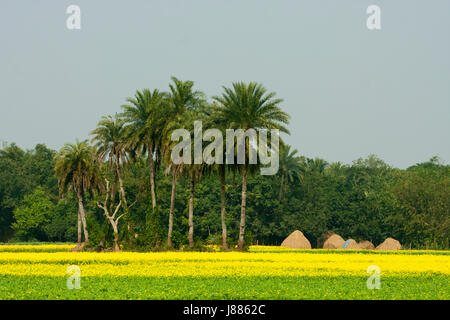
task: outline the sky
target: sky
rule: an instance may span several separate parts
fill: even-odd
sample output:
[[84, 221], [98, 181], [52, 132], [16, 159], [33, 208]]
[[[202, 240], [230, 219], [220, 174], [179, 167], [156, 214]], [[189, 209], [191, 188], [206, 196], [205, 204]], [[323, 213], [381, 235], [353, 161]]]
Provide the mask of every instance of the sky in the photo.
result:
[[[437, 155], [447, 164], [450, 159], [450, 0], [425, 1], [411, 0], [384, 1], [378, 0], [306, 0], [141, 0], [118, 1], [108, 0], [85, 1], [79, 0], [0, 0], [0, 141], [13, 142], [28, 150], [40, 142], [58, 150], [64, 143], [87, 138], [102, 116], [119, 112], [127, 97], [144, 88], [167, 90], [171, 76], [194, 81], [196, 88], [210, 96], [222, 94], [222, 86], [230, 86], [235, 81], [258, 81], [284, 101], [280, 106], [291, 115], [290, 136], [282, 137], [302, 155], [350, 164], [373, 153], [394, 167], [404, 168]], [[66, 9], [73, 3], [81, 8], [81, 30], [68, 30]], [[381, 8], [381, 30], [369, 30], [366, 25], [368, 6], [374, 4]]]

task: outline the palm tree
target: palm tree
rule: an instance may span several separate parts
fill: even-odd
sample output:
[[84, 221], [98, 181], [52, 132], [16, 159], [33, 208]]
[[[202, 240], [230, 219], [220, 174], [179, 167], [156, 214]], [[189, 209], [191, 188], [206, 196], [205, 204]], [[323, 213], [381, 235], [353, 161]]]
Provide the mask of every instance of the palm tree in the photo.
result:
[[[188, 235], [189, 244], [190, 248], [194, 248], [194, 207], [195, 191], [196, 183], [201, 179], [203, 171], [205, 170], [205, 166], [203, 163], [197, 164], [193, 161], [189, 164], [183, 164], [183, 171], [184, 175], [190, 179], [189, 196], [188, 205], [188, 224], [189, 228]], [[185, 127], [190, 133], [192, 138], [194, 131], [194, 120], [201, 120], [204, 116], [201, 112], [197, 112], [198, 110], [192, 109], [184, 112], [185, 123], [186, 123]], [[195, 140], [191, 139], [191, 159], [194, 159], [194, 141]]]
[[[120, 166], [120, 162], [124, 162], [126, 159], [126, 153], [125, 148], [126, 144], [125, 135], [125, 121], [116, 114], [114, 117], [110, 116], [104, 117], [99, 122], [96, 129], [90, 133], [94, 136], [91, 142], [96, 143], [95, 145], [98, 157], [103, 161], [108, 161], [110, 165], [110, 169], [115, 173], [115, 177], [118, 179], [122, 205], [125, 211], [127, 211], [127, 204], [124, 186]], [[113, 192], [112, 199], [114, 199], [114, 194]]]
[[[178, 142], [170, 140], [170, 134], [166, 135], [163, 145], [164, 147], [162, 154], [164, 155], [163, 159], [166, 166], [165, 175], [172, 174], [171, 198], [170, 202], [169, 215], [168, 232], [167, 247], [170, 248], [172, 247], [173, 221], [175, 203], [176, 189], [177, 181], [179, 174], [183, 172], [184, 164], [175, 164], [172, 160], [171, 155], [171, 151]], [[174, 129], [178, 128], [177, 122], [173, 121], [170, 125], [172, 127], [168, 128], [168, 132], [170, 132]]]
[[182, 171], [183, 169], [183, 165], [181, 164], [178, 165], [171, 162], [167, 165], [166, 170], [166, 174], [171, 173], [172, 175], [171, 199], [170, 202], [169, 217], [168, 234], [167, 247], [170, 248], [172, 247], [173, 223], [173, 222], [175, 203], [176, 190], [177, 180], [179, 175]]
[[173, 106], [173, 110], [175, 118], [179, 118], [183, 116], [186, 111], [198, 109], [200, 105], [204, 102], [204, 94], [200, 91], [193, 91], [194, 82], [189, 80], [185, 81], [180, 80], [175, 77], [170, 77], [173, 83], [169, 84], [170, 92], [170, 99]]
[[[216, 172], [218, 174], [220, 183], [220, 190], [221, 212], [222, 241], [222, 247], [225, 251], [228, 249], [226, 217], [226, 181], [227, 165], [224, 163], [220, 164], [216, 163], [209, 167], [212, 172]], [[222, 136], [226, 136], [226, 130], [231, 124], [227, 123], [225, 118], [218, 117], [221, 112], [220, 107], [214, 103], [211, 107], [211, 113], [209, 116], [210, 126], [220, 130], [222, 132]], [[236, 166], [229, 164], [228, 169], [232, 171], [236, 169]], [[226, 146], [227, 145], [223, 144], [222, 154], [226, 154]]]
[[[170, 90], [170, 100], [172, 105], [171, 114], [172, 124], [175, 123], [183, 127], [190, 128], [191, 134], [193, 131], [191, 127], [194, 120], [200, 120], [205, 110], [203, 110], [206, 105], [203, 92], [193, 90], [194, 82], [190, 81], [184, 81], [180, 80], [175, 77], [171, 77], [172, 83], [169, 84]], [[197, 180], [201, 177], [202, 165], [191, 163], [193, 164], [182, 164], [183, 172], [190, 176], [190, 192], [188, 206], [188, 220], [189, 230], [188, 235], [189, 245], [192, 249], [194, 245], [193, 233], [194, 235], [194, 224], [193, 220], [194, 210], [195, 185]], [[174, 190], [176, 182], [176, 178], [174, 175], [172, 187], [173, 196], [171, 202], [171, 208], [174, 200]], [[171, 232], [171, 220], [169, 215], [169, 232]]]
[[127, 98], [128, 105], [123, 105], [123, 118], [126, 123], [125, 129], [127, 142], [128, 147], [135, 153], [139, 153], [143, 155], [147, 154], [150, 176], [152, 208], [154, 210], [157, 206], [155, 186], [155, 171], [160, 159], [161, 144], [163, 140], [164, 132], [168, 118], [168, 109], [166, 108], [168, 104], [168, 96], [166, 92], [161, 92], [157, 89], [152, 91], [145, 89], [141, 91], [137, 91], [134, 98]]
[[307, 171], [312, 172], [316, 172], [321, 174], [324, 173], [325, 170], [329, 164], [328, 163], [328, 162], [322, 159], [318, 158], [313, 158], [315, 159], [308, 158], [306, 161]]
[[[106, 185], [106, 199], [102, 205], [97, 204], [104, 212], [113, 229], [114, 233], [115, 250], [119, 251], [118, 238], [118, 222], [120, 218], [128, 213], [129, 208], [127, 202], [121, 171], [121, 163], [125, 163], [126, 157], [125, 122], [116, 112], [114, 117], [110, 116], [104, 117], [99, 122], [96, 129], [90, 133], [94, 136], [92, 140], [96, 148], [97, 156], [101, 162], [107, 161], [109, 164], [109, 168], [114, 174], [114, 179], [112, 187], [110, 189], [110, 182], [105, 177]], [[120, 199], [119, 204], [114, 210], [114, 203], [117, 187], [117, 180], [119, 184]], [[115, 217], [120, 207], [123, 209], [123, 214], [116, 219]], [[128, 220], [128, 230], [131, 230], [131, 224]], [[110, 199], [110, 204], [108, 209], [108, 202]]]
[[291, 150], [291, 146], [282, 144], [280, 148], [279, 159], [279, 170], [281, 177], [280, 184], [279, 199], [280, 203], [282, 201], [283, 191], [285, 191], [288, 183], [292, 183], [296, 178], [300, 180], [302, 179], [302, 163], [301, 158], [297, 155], [298, 151], [297, 149]]
[[88, 144], [87, 140], [80, 142], [77, 139], [76, 144], [66, 143], [56, 156], [55, 172], [58, 179], [58, 183], [60, 195], [63, 195], [66, 190], [72, 189], [76, 194], [78, 201], [78, 246], [81, 246], [81, 224], [83, 227], [85, 244], [89, 242], [89, 237], [86, 223], [86, 219], [84, 207], [84, 196], [86, 192], [91, 192], [100, 186], [100, 177], [98, 168], [94, 161], [94, 155], [93, 148]]
[[[252, 128], [255, 130], [268, 129], [277, 129], [282, 132], [289, 133], [288, 129], [282, 124], [288, 124], [290, 116], [281, 110], [278, 105], [282, 102], [282, 99], [275, 99], [275, 93], [267, 93], [267, 90], [260, 84], [252, 82], [248, 84], [240, 82], [233, 84], [233, 88], [223, 87], [224, 93], [219, 97], [213, 98], [222, 105], [220, 116], [235, 129], [239, 128], [245, 130]], [[242, 251], [244, 245], [245, 223], [246, 214], [247, 180], [248, 167], [246, 163], [241, 165], [242, 183], [241, 212], [240, 226], [238, 246]], [[246, 143], [246, 150], [248, 150], [248, 143]]]

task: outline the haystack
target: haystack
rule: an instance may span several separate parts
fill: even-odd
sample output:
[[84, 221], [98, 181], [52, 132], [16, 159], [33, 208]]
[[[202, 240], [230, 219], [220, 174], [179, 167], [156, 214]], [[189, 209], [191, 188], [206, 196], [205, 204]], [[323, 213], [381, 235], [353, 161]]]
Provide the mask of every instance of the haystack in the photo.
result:
[[308, 239], [304, 236], [302, 232], [298, 230], [296, 230], [290, 234], [282, 243], [281, 246], [290, 248], [295, 249], [311, 249], [311, 245]]
[[323, 246], [324, 249], [341, 249], [345, 243], [344, 239], [340, 236], [337, 234], [333, 234], [326, 240]]
[[353, 239], [349, 239], [346, 241], [345, 242], [343, 246], [344, 249], [360, 249], [360, 248], [357, 242]]
[[401, 249], [401, 245], [400, 242], [392, 238], [387, 238], [385, 241], [376, 247], [376, 250], [399, 250]]
[[375, 247], [372, 242], [366, 240], [364, 241], [358, 243], [358, 244], [360, 248], [361, 249], [374, 250], [375, 248]]
[[323, 246], [326, 240], [327, 240], [334, 234], [335, 234], [332, 230], [328, 230], [328, 231], [317, 239], [317, 248], [323, 248]]

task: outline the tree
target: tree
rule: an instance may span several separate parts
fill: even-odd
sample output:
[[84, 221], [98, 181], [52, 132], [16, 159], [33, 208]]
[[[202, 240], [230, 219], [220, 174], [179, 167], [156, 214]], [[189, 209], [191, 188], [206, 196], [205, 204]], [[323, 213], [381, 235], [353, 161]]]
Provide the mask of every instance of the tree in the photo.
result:
[[204, 104], [205, 97], [203, 93], [199, 91], [193, 89], [194, 82], [189, 80], [185, 81], [180, 80], [175, 77], [171, 77], [172, 83], [169, 84], [170, 90], [170, 100], [173, 106], [173, 112], [174, 116], [178, 121], [184, 115], [186, 111], [193, 110], [198, 110], [200, 105]]
[[169, 119], [168, 108], [168, 96], [166, 92], [161, 92], [157, 89], [150, 91], [148, 88], [141, 91], [137, 91], [134, 98], [127, 98], [128, 105], [123, 105], [123, 118], [126, 123], [125, 132], [128, 148], [136, 153], [144, 155], [147, 153], [150, 176], [151, 197], [152, 203], [152, 209], [155, 210], [157, 205], [155, 186], [155, 169], [159, 162], [160, 158], [161, 145], [164, 137], [167, 123]]
[[75, 242], [77, 239], [77, 216], [68, 213], [76, 211], [78, 206], [76, 197], [73, 193], [69, 193], [63, 198], [59, 200], [55, 206], [54, 214], [51, 217], [49, 223], [45, 224], [44, 228], [47, 240], [51, 241], [70, 242]]
[[[165, 138], [164, 147], [164, 161], [166, 166], [165, 175], [172, 174], [171, 194], [170, 199], [169, 213], [168, 230], [167, 247], [170, 248], [172, 247], [173, 226], [175, 205], [176, 189], [178, 177], [180, 173], [183, 173], [184, 165], [183, 163], [177, 164], [174, 163], [171, 156], [171, 151], [178, 141], [172, 141], [170, 136], [168, 134]], [[173, 130], [178, 127], [179, 122], [174, 120], [171, 124]], [[167, 131], [171, 132], [172, 130]]]
[[13, 235], [13, 230], [10, 225], [14, 222], [14, 209], [19, 205], [25, 194], [26, 194], [32, 191], [34, 187], [26, 177], [24, 167], [26, 160], [26, 153], [14, 143], [13, 143], [5, 146], [0, 151], [0, 241], [5, 241]]
[[[188, 212], [188, 224], [189, 228], [188, 233], [188, 239], [190, 248], [194, 248], [194, 209], [195, 189], [196, 185], [200, 180], [205, 167], [204, 163], [196, 164], [195, 161], [191, 161], [189, 164], [183, 163], [183, 174], [188, 177], [189, 181], [189, 189]], [[190, 136], [194, 136], [194, 120], [201, 120], [205, 116], [197, 109], [192, 109], [185, 112], [185, 128], [190, 132]], [[195, 140], [191, 139], [191, 160], [194, 159], [194, 141]]]
[[[119, 202], [114, 209], [114, 200], [110, 194], [110, 181], [105, 178], [106, 186], [106, 192], [105, 199], [103, 203], [98, 202], [97, 205], [99, 208], [103, 209], [105, 215], [111, 225], [113, 229], [114, 235], [114, 251], [120, 251], [119, 242], [119, 236], [118, 225], [119, 221], [127, 212], [126, 210], [122, 215], [117, 215], [122, 204], [123, 199], [119, 201]], [[110, 207], [112, 208], [113, 212], [109, 212], [108, 202], [111, 201]]]
[[87, 228], [85, 211], [84, 206], [84, 197], [85, 193], [93, 191], [100, 186], [100, 176], [98, 167], [94, 161], [94, 149], [88, 144], [87, 140], [80, 142], [77, 139], [76, 144], [66, 143], [56, 156], [55, 170], [58, 180], [59, 191], [61, 196], [68, 190], [73, 190], [77, 196], [78, 204], [78, 245], [81, 246], [81, 224], [83, 227], [85, 244], [89, 243], [89, 236]]
[[171, 173], [172, 177], [171, 195], [170, 202], [169, 215], [168, 232], [167, 247], [170, 248], [172, 247], [173, 223], [175, 205], [176, 189], [177, 181], [179, 173], [183, 171], [183, 165], [177, 165], [171, 162], [169, 162], [166, 171], [166, 173]]
[[297, 148], [291, 151], [291, 146], [287, 145], [281, 145], [280, 150], [279, 157], [279, 170], [281, 177], [280, 183], [279, 198], [279, 202], [283, 201], [282, 200], [283, 192], [286, 188], [288, 183], [292, 183], [296, 178], [300, 180], [302, 179], [302, 166], [301, 157], [295, 156], [298, 152]]
[[112, 116], [104, 117], [102, 119], [98, 124], [96, 129], [91, 132], [91, 135], [94, 135], [92, 142], [95, 142], [96, 151], [100, 159], [103, 161], [107, 160], [110, 165], [110, 170], [115, 173], [115, 176], [119, 182], [119, 189], [123, 207], [126, 212], [127, 210], [127, 202], [121, 171], [121, 164], [126, 160], [125, 137], [125, 121], [115, 114], [114, 119]]
[[[193, 90], [194, 82], [190, 81], [184, 81], [180, 80], [175, 77], [171, 77], [172, 83], [169, 84], [170, 90], [170, 100], [173, 108], [172, 111], [172, 123], [175, 123], [186, 128], [191, 128], [190, 132], [193, 133], [192, 125], [194, 120], [201, 120], [203, 109], [206, 105], [203, 92]], [[188, 222], [189, 228], [188, 235], [189, 245], [192, 249], [194, 245], [193, 233], [194, 235], [194, 223], [193, 219], [194, 211], [195, 184], [199, 177], [203, 167], [204, 166], [192, 163], [188, 165], [184, 164], [183, 163], [184, 173], [190, 175], [190, 191], [188, 205]], [[176, 184], [176, 179], [174, 181]]]
[[[283, 99], [275, 99], [275, 93], [267, 93], [267, 90], [260, 84], [253, 82], [248, 84], [241, 82], [233, 83], [233, 88], [222, 87], [225, 92], [219, 97], [217, 96], [213, 98], [222, 106], [220, 115], [227, 123], [231, 124], [233, 129], [241, 129], [245, 131], [249, 129], [259, 130], [262, 129], [277, 129], [282, 132], [289, 133], [288, 129], [283, 125], [289, 123], [289, 115], [278, 107]], [[241, 210], [240, 228], [238, 246], [242, 251], [244, 244], [247, 188], [247, 176], [249, 169], [246, 163], [241, 165], [242, 183]], [[248, 141], [246, 144], [246, 149], [248, 152], [249, 146]]]
[[19, 206], [14, 211], [14, 217], [15, 221], [12, 225], [13, 229], [15, 230], [18, 237], [24, 240], [45, 240], [45, 234], [44, 227], [50, 220], [55, 210], [55, 206], [51, 201], [48, 195], [42, 187], [37, 187], [32, 194], [26, 196]]
[[[226, 220], [227, 213], [226, 206], [226, 180], [227, 168], [231, 171], [235, 172], [237, 167], [235, 165], [222, 163], [216, 163], [210, 167], [212, 172], [216, 172], [218, 174], [220, 183], [221, 222], [222, 234], [222, 248], [226, 251], [228, 248], [228, 234]], [[222, 137], [226, 135], [226, 129], [232, 126], [232, 124], [227, 122], [228, 118], [219, 116], [221, 115], [221, 109], [215, 102], [211, 107], [211, 113], [209, 116], [210, 126], [220, 130], [222, 134]], [[226, 154], [226, 145], [222, 143], [222, 154]]]

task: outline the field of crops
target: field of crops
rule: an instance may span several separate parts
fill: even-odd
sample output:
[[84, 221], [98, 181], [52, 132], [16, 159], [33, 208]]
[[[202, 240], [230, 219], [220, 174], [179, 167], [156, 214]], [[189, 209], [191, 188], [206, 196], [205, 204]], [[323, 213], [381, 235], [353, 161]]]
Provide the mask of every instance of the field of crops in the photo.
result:
[[[450, 251], [403, 251], [391, 252], [343, 250], [339, 251], [317, 250], [292, 250], [276, 247], [251, 247], [249, 252], [170, 252], [146, 253], [124, 252], [117, 253], [67, 252], [74, 245], [55, 244], [51, 245], [0, 245], [0, 299], [450, 299]], [[68, 267], [72, 265], [79, 266], [81, 288], [69, 290], [67, 286]], [[372, 265], [378, 266], [380, 271], [380, 289], [368, 289], [367, 280], [371, 275], [367, 273], [367, 268]]]

